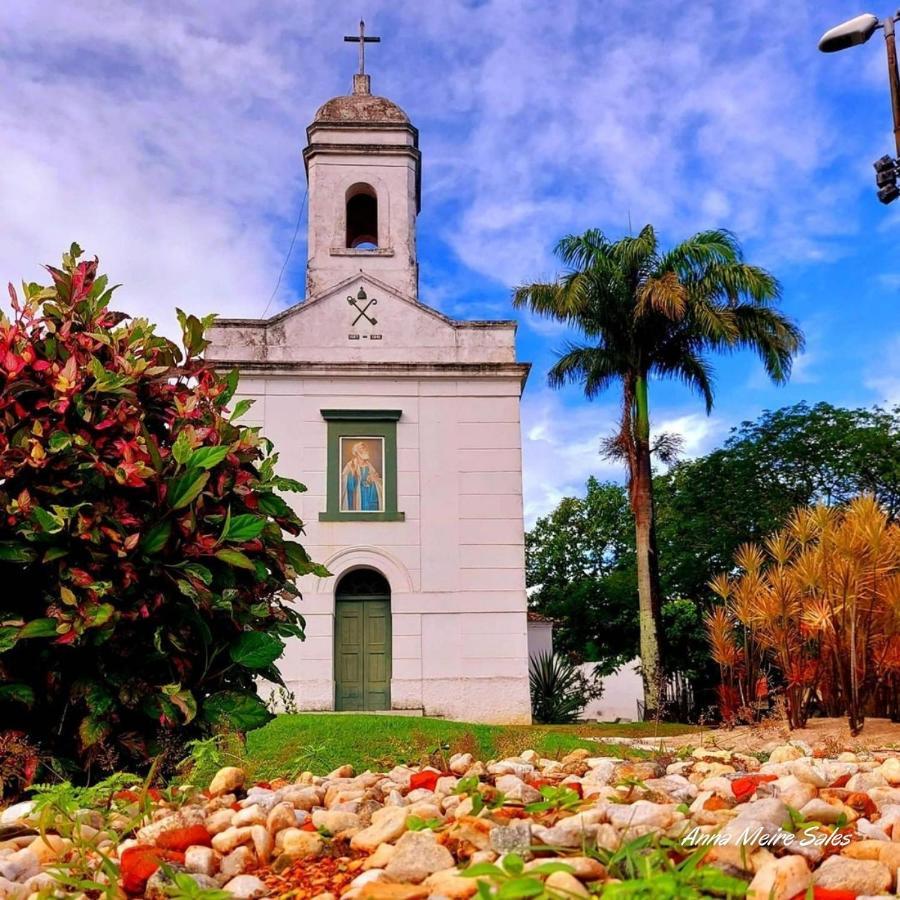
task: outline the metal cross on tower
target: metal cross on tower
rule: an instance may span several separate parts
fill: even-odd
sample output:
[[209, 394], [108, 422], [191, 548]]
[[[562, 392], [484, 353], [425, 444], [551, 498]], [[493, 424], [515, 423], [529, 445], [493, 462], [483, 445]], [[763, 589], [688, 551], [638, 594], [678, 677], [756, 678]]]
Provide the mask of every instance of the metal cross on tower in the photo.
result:
[[344, 42], [354, 42], [359, 44], [359, 75], [365, 75], [365, 44], [380, 42], [381, 38], [374, 36], [365, 36], [365, 24], [363, 20], [360, 20], [359, 27], [359, 36], [344, 36]]

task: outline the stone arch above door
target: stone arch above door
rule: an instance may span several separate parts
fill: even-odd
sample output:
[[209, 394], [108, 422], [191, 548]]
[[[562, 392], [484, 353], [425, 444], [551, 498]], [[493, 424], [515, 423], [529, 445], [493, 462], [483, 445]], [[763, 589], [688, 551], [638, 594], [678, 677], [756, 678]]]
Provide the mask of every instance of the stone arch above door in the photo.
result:
[[413, 592], [414, 586], [409, 572], [402, 562], [391, 554], [377, 547], [364, 546], [342, 549], [323, 562], [327, 569], [332, 573], [332, 577], [316, 579], [315, 593], [333, 593], [341, 577], [354, 568], [371, 568], [381, 573], [388, 581], [392, 595]]

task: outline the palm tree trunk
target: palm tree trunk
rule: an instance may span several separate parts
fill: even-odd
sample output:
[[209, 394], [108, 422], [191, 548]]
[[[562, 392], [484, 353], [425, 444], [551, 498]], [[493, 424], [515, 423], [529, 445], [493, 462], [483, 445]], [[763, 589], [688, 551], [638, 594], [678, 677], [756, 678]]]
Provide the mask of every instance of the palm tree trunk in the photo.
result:
[[633, 451], [631, 456], [630, 499], [635, 522], [639, 604], [640, 650], [642, 673], [644, 685], [645, 719], [657, 718], [662, 708], [663, 671], [660, 648], [661, 620], [661, 595], [655, 531], [651, 464], [647, 378], [643, 375], [637, 377], [634, 384]]

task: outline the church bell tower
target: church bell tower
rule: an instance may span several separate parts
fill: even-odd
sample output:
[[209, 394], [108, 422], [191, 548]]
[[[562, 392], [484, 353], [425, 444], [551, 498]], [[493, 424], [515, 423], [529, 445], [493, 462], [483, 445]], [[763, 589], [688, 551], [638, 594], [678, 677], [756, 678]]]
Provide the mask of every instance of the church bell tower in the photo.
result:
[[416, 221], [421, 199], [421, 156], [418, 146], [418, 132], [402, 109], [388, 99], [371, 94], [370, 76], [365, 73], [365, 44], [379, 39], [364, 34], [364, 23], [360, 22], [360, 34], [344, 39], [360, 43], [360, 71], [353, 76], [352, 94], [332, 98], [320, 107], [307, 130], [308, 143], [303, 152], [309, 187], [307, 297], [311, 297], [362, 271], [377, 277], [410, 298], [418, 297], [418, 269], [416, 245]]

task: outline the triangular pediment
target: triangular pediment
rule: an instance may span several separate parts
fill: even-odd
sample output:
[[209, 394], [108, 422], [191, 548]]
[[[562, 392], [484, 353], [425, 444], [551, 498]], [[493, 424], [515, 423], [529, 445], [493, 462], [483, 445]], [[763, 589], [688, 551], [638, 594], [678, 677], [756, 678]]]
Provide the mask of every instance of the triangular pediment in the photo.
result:
[[[369, 274], [360, 272], [347, 278], [331, 287], [292, 306], [269, 319], [268, 324], [273, 325], [296, 316], [302, 316], [323, 304], [334, 304], [336, 298], [351, 308], [350, 299], [356, 301], [359, 306], [366, 306], [367, 301], [375, 299], [377, 303], [371, 308], [372, 316], [377, 319], [375, 310], [379, 304], [383, 307], [385, 297], [389, 306], [394, 307], [402, 303], [409, 309], [401, 311], [400, 315], [414, 315], [425, 314], [450, 327], [466, 324], [462, 322], [457, 322], [412, 297], [406, 295], [391, 285]], [[367, 300], [363, 301], [357, 297], [360, 287], [367, 294]]]
[[514, 358], [513, 340], [514, 324], [509, 322], [484, 323], [453, 320], [371, 275], [360, 272], [260, 323], [265, 329], [266, 356], [269, 361], [344, 362], [348, 361], [445, 362], [510, 360]]
[[210, 330], [211, 343], [206, 357], [232, 365], [260, 365], [270, 368], [282, 366], [295, 370], [309, 363], [312, 367], [389, 364], [394, 371], [397, 367], [457, 365], [471, 366], [515, 364], [515, 321], [456, 320], [449, 318], [373, 276], [361, 272], [267, 319], [219, 319]]

